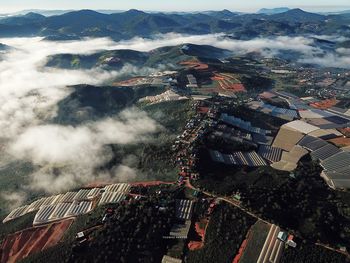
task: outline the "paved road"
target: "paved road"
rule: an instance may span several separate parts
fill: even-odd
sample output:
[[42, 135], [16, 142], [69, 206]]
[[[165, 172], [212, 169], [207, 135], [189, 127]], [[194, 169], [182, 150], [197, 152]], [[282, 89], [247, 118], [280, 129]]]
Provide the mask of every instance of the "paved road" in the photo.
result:
[[262, 221], [268, 224], [272, 224], [271, 223], [263, 219], [257, 215], [249, 211], [245, 208], [240, 205], [240, 202], [237, 201], [231, 198], [220, 196], [213, 194], [209, 192], [203, 191], [199, 189], [194, 187], [190, 182], [189, 179], [186, 179], [185, 182], [185, 186], [196, 191], [201, 192], [208, 196], [224, 201], [240, 209], [246, 213], [257, 219]]

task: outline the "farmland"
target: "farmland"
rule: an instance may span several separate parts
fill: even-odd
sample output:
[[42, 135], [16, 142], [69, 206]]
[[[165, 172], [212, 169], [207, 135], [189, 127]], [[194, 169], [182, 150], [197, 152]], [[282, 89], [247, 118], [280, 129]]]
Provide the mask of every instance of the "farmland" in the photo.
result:
[[263, 246], [269, 230], [269, 225], [261, 221], [257, 221], [251, 228], [250, 230], [250, 234], [248, 237], [247, 241], [247, 245], [239, 262], [242, 263], [247, 263], [256, 262], [259, 256], [259, 253], [257, 253]]
[[8, 263], [16, 262], [29, 255], [29, 254], [36, 253], [56, 245], [60, 240], [66, 231], [71, 225], [73, 220], [69, 219], [58, 223], [54, 223], [48, 226], [40, 227], [29, 228], [19, 232], [17, 232], [6, 237], [2, 244], [1, 248], [2, 254], [1, 262], [10, 262]]

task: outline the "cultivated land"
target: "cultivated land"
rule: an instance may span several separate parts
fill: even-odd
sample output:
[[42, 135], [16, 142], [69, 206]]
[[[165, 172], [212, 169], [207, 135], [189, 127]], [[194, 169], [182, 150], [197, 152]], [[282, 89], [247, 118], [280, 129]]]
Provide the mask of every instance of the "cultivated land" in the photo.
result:
[[30, 228], [15, 233], [7, 236], [5, 240], [2, 243], [1, 249], [2, 253], [1, 262], [16, 262], [24, 258], [30, 254], [37, 253], [44, 250], [54, 246], [60, 241], [65, 232], [70, 226], [72, 223], [73, 219], [69, 219], [60, 222], [51, 224], [47, 226]]

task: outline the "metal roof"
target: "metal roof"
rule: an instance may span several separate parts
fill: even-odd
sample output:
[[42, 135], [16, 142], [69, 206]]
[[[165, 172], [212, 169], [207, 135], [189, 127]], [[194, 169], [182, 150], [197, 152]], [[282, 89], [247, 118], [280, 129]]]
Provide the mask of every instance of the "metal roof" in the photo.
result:
[[260, 145], [258, 152], [262, 157], [270, 161], [271, 162], [277, 162], [281, 160], [282, 152], [283, 150], [280, 148], [270, 146], [266, 145]]
[[300, 120], [296, 120], [294, 121], [293, 121], [283, 125], [283, 126], [291, 128], [302, 133], [307, 134], [314, 131], [319, 129], [319, 128], [313, 125], [312, 125]]

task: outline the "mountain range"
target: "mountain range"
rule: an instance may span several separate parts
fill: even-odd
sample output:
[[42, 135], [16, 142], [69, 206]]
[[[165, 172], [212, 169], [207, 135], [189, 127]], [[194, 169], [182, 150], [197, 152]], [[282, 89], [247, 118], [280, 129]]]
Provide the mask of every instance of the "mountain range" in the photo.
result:
[[280, 7], [278, 8], [270, 8], [272, 9], [267, 8], [263, 8], [257, 11], [259, 12], [256, 13], [261, 14], [267, 14], [271, 15], [272, 14], [276, 14], [286, 12], [290, 10], [290, 8], [286, 7]]
[[43, 36], [50, 40], [67, 40], [83, 37], [110, 37], [115, 40], [128, 39], [136, 36], [147, 37], [159, 33], [173, 32], [191, 34], [227, 33], [232, 34], [238, 39], [248, 39], [261, 36], [313, 34], [329, 34], [340, 33], [345, 36], [350, 36], [350, 14], [324, 15], [306, 12], [300, 9], [263, 11], [256, 14], [241, 14], [227, 10], [196, 13], [148, 13], [132, 9], [128, 11], [109, 14], [88, 10], [75, 11], [53, 16], [47, 16], [32, 12], [22, 15], [7, 17], [0, 19], [0, 37], [27, 36]]

